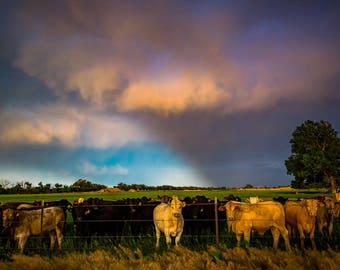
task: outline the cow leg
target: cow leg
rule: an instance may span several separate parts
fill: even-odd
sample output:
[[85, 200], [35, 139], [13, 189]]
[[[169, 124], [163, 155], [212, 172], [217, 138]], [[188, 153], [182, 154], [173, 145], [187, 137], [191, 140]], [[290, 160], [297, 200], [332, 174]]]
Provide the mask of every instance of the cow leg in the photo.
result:
[[305, 249], [305, 245], [304, 244], [305, 240], [305, 236], [304, 231], [301, 225], [298, 225], [298, 229], [300, 237], [300, 243], [301, 249]]
[[287, 251], [290, 251], [291, 250], [290, 246], [289, 235], [288, 231], [284, 226], [280, 228], [279, 229], [279, 230], [285, 242], [285, 246]]
[[58, 243], [58, 247], [60, 251], [62, 248], [62, 242], [63, 238], [62, 229], [58, 228], [56, 230], [56, 235]]
[[156, 227], [158, 226], [155, 226], [156, 236], [156, 248], [159, 248], [159, 244], [160, 234], [160, 230]]
[[169, 249], [171, 246], [171, 237], [169, 232], [163, 232], [165, 233], [166, 243]]
[[276, 228], [272, 227], [274, 228], [271, 228], [271, 232], [273, 237], [273, 248], [276, 249], [277, 249], [280, 235], [280, 231]]
[[323, 231], [323, 227], [324, 227], [322, 222], [319, 221], [318, 224], [318, 230], [320, 234], [320, 235], [324, 236]]
[[20, 253], [23, 253], [25, 244], [27, 240], [27, 236], [25, 235], [20, 235], [16, 237], [17, 243], [18, 241], [18, 246]]
[[176, 236], [175, 239], [175, 245], [178, 246], [178, 244], [181, 238], [182, 232], [181, 230]]
[[237, 247], [240, 247], [241, 237], [242, 237], [242, 233], [240, 234], [236, 234], [237, 243]]
[[316, 245], [314, 239], [315, 226], [314, 225], [310, 233], [310, 238], [312, 245], [312, 247], [315, 251], [316, 249]]
[[56, 236], [54, 231], [50, 231], [49, 233], [50, 239], [50, 252], [51, 252], [53, 251], [56, 239]]
[[250, 241], [251, 229], [244, 231], [244, 240], [246, 241], [246, 245], [249, 246], [250, 245]]
[[292, 229], [290, 225], [288, 224], [286, 224], [286, 227], [288, 231], [288, 237], [292, 237]]
[[328, 230], [329, 234], [329, 237], [332, 237], [333, 227], [333, 222], [334, 216], [332, 215], [329, 222]]

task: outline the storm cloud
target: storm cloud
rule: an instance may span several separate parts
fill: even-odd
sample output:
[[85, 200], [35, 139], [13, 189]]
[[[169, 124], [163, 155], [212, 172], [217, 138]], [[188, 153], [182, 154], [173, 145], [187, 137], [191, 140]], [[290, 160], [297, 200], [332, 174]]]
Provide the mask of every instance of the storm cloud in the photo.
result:
[[[229, 186], [250, 183], [258, 185], [277, 185], [290, 183], [284, 167], [284, 161], [289, 155], [289, 138], [295, 127], [307, 119], [330, 121], [335, 129], [339, 130], [339, 76], [340, 36], [337, 28], [339, 4], [335, 2], [321, 3], [310, 1], [284, 3], [236, 1], [206, 3], [205, 1], [95, 1], [31, 1], [6, 3], [1, 32], [7, 37], [2, 49], [2, 65], [7, 72], [3, 79], [5, 85], [1, 113], [0, 142], [5, 148], [40, 145], [46, 147], [59, 145], [64, 148], [116, 149], [144, 144], [157, 143], [171, 149], [204, 178], [207, 184]], [[130, 172], [119, 164], [99, 166], [86, 161], [81, 163], [86, 172], [116, 171], [120, 168]], [[26, 78], [27, 86], [17, 81], [13, 75]]]

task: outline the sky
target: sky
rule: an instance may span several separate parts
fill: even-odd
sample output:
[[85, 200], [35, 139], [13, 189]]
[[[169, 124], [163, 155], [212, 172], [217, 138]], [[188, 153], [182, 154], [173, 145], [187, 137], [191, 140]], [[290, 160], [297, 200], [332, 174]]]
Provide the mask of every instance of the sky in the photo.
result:
[[336, 131], [340, 132], [340, 1], [165, 1], [161, 0], [119, 1], [31, 1], [0, 0], [0, 182], [60, 183], [70, 185], [80, 178], [111, 187], [121, 182], [128, 184], [191, 186], [240, 187], [250, 184], [254, 186], [274, 186], [289, 185], [294, 176], [287, 175], [284, 161], [292, 154], [289, 143], [293, 131], [306, 120], [330, 122]]

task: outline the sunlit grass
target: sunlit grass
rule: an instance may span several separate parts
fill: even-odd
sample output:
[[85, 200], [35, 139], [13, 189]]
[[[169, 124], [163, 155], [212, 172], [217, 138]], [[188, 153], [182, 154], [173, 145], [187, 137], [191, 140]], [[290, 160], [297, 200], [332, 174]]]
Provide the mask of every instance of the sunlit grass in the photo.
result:
[[113, 247], [111, 251], [99, 250], [91, 252], [73, 252], [57, 256], [41, 256], [37, 255], [31, 256], [17, 254], [12, 256], [12, 261], [0, 261], [0, 269], [6, 270], [15, 269], [39, 270], [43, 269], [47, 270], [72, 269], [78, 270], [99, 269], [103, 270], [108, 269], [153, 269], [157, 270], [170, 269], [256, 269], [323, 269], [332, 270], [338, 269], [340, 262], [340, 253], [331, 250], [319, 251], [308, 250], [304, 252], [297, 250], [290, 252], [279, 250], [275, 251], [267, 248], [262, 249], [252, 248], [227, 248], [224, 244], [218, 247], [214, 246], [209, 246], [206, 250], [196, 251], [183, 247], [173, 248], [169, 250], [154, 251], [148, 255], [144, 255], [143, 251], [139, 248], [133, 249], [118, 245]]

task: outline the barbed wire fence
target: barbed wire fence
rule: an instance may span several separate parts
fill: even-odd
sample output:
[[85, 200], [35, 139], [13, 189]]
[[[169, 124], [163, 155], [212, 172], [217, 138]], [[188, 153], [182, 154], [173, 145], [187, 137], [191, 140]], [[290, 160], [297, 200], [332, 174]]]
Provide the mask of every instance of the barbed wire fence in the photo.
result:
[[[100, 249], [111, 249], [118, 245], [126, 245], [127, 247], [140, 248], [144, 250], [154, 250], [155, 246], [155, 231], [153, 223], [153, 219], [113, 219], [97, 220], [99, 219], [76, 221], [85, 224], [92, 224], [100, 226], [104, 223], [113, 224], [120, 223], [123, 229], [121, 235], [95, 233], [87, 235], [78, 235], [75, 226], [75, 222], [70, 211], [67, 211], [63, 235], [63, 252], [74, 251], [86, 251]], [[218, 245], [222, 243], [231, 247], [236, 246], [236, 240], [235, 235], [227, 230], [227, 225], [226, 214], [222, 217], [218, 210], [219, 206], [226, 202], [219, 202], [215, 196], [213, 204], [214, 208], [213, 218], [197, 219], [184, 219], [184, 230], [180, 243], [185, 246], [191, 248], [197, 248], [204, 247], [208, 245]], [[340, 250], [340, 219], [334, 219], [333, 233], [332, 237], [326, 234], [321, 235], [315, 229], [315, 240], [319, 248], [326, 249], [330, 247], [336, 250]], [[49, 246], [50, 236], [42, 234], [29, 238], [25, 247], [25, 252], [30, 253], [43, 253], [49, 250]], [[273, 239], [270, 230], [263, 237], [259, 237], [256, 232], [252, 233], [251, 241], [250, 245], [257, 245], [260, 247], [271, 247]], [[17, 243], [13, 241], [12, 237], [2, 236], [0, 247], [15, 251]], [[134, 224], [144, 224], [140, 227], [149, 227], [137, 235], [132, 234]], [[201, 225], [204, 229], [193, 232], [187, 230], [186, 224]], [[291, 236], [290, 241], [297, 246], [299, 245], [299, 233]], [[100, 205], [100, 207], [130, 207], [130, 205], [121, 205]], [[196, 203], [195, 206], [212, 206], [212, 203]], [[44, 206], [44, 202], [42, 202], [41, 213], [41, 221], [43, 220]], [[165, 247], [164, 234], [161, 234], [161, 241]], [[150, 205], [140, 205], [140, 210], [144, 207], [150, 207]], [[75, 207], [92, 207], [85, 205], [72, 206]], [[43, 222], [41, 222], [41, 232], [43, 232]], [[283, 248], [283, 240], [280, 236], [280, 240]], [[154, 207], [158, 204], [155, 203]]]

